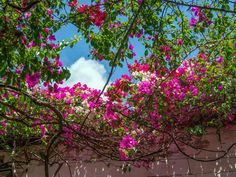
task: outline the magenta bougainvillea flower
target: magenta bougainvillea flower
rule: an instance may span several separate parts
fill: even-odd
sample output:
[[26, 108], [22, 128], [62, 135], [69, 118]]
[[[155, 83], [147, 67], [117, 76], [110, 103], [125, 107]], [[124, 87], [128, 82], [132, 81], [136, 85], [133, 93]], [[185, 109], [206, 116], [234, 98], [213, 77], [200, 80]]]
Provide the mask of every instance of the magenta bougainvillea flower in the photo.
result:
[[72, 0], [74, 1], [71, 1], [68, 3], [70, 7], [78, 7], [78, 3], [77, 0]]
[[183, 45], [184, 43], [185, 42], [181, 39], [179, 39], [176, 44], [179, 45]]
[[223, 57], [221, 56], [217, 58], [217, 62], [220, 63], [224, 62], [223, 61]]
[[134, 48], [134, 47], [131, 43], [129, 46], [130, 51], [131, 50], [135, 49]]
[[223, 90], [223, 85], [221, 84], [218, 85], [218, 90], [221, 91]]
[[197, 21], [193, 16], [190, 20], [190, 27], [192, 27], [196, 26]]
[[130, 149], [134, 147], [138, 144], [136, 140], [132, 137], [129, 135], [125, 136], [124, 136], [121, 141], [120, 144], [120, 148], [123, 149]]
[[192, 9], [191, 9], [194, 13], [195, 16], [199, 16], [200, 8], [196, 7], [192, 7]]
[[41, 72], [37, 71], [39, 72], [37, 72], [31, 75], [27, 74], [26, 75], [26, 83], [27, 83], [29, 88], [31, 88], [38, 84], [41, 74]]
[[92, 6], [92, 5], [90, 6], [83, 4], [82, 5], [77, 8], [77, 9], [79, 13], [83, 13], [89, 16], [89, 21], [95, 25], [99, 27], [101, 27], [104, 22], [106, 17], [106, 13], [101, 10], [99, 6]]

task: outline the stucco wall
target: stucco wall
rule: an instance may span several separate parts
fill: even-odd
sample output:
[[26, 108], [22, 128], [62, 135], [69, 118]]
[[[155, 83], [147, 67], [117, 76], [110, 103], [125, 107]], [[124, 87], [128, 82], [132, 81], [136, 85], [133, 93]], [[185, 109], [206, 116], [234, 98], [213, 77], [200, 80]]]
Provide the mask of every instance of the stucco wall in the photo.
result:
[[[213, 176], [222, 177], [236, 177], [236, 146], [231, 149], [227, 155], [223, 158], [219, 160], [210, 162], [201, 162], [195, 161], [190, 159], [178, 152], [177, 148], [173, 146], [171, 151], [172, 155], [167, 159], [163, 159], [152, 164], [150, 169], [141, 168], [137, 168], [133, 167], [130, 173], [123, 173], [119, 167], [112, 166], [108, 167], [104, 164], [100, 162], [94, 163], [70, 162], [73, 177], [118, 177], [122, 176], [127, 177], [154, 177], [158, 176], [163, 177], [169, 177], [173, 176], [180, 177], [215, 177]], [[221, 130], [221, 140], [220, 142], [219, 137], [214, 130], [209, 129], [206, 134], [202, 140], [202, 143], [206, 142], [206, 148], [214, 150], [227, 149], [232, 143], [236, 142], [236, 125], [234, 127], [228, 130]], [[192, 149], [181, 146], [182, 149], [190, 155], [194, 155], [198, 158], [209, 158], [207, 159], [217, 158], [224, 153], [207, 152], [201, 151], [195, 151]], [[43, 166], [38, 164], [34, 164], [29, 167], [29, 170], [25, 177], [43, 177], [44, 173]], [[58, 177], [69, 177], [69, 171], [67, 166], [65, 165], [57, 176]], [[121, 163], [113, 162], [117, 166], [123, 165]], [[55, 168], [51, 168], [51, 173], [55, 172]]]

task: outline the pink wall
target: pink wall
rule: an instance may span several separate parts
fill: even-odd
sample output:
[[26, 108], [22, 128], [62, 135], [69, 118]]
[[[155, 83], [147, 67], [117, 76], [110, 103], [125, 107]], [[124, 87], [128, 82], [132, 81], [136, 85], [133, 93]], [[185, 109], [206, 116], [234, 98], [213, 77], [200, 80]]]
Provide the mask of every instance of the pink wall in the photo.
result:
[[[169, 177], [173, 176], [180, 177], [215, 177], [213, 176], [222, 177], [236, 177], [236, 146], [231, 149], [227, 155], [223, 158], [217, 161], [209, 162], [200, 162], [192, 160], [183, 155], [178, 152], [177, 148], [173, 146], [171, 150], [172, 155], [167, 159], [163, 159], [156, 162], [152, 163], [151, 167], [148, 171], [144, 168], [132, 168], [131, 172], [124, 174], [118, 166], [123, 164], [116, 162], [111, 162], [118, 167], [112, 166], [108, 167], [104, 164], [100, 162], [94, 163], [70, 162], [73, 177], [118, 177], [122, 176], [127, 177], [156, 177], [154, 176]], [[222, 141], [220, 142], [218, 137], [215, 132], [215, 130], [209, 129], [206, 135], [201, 139], [200, 143], [204, 144], [205, 148], [213, 150], [226, 150], [232, 143], [236, 142], [236, 125], [232, 129], [226, 130], [221, 130], [221, 137]], [[195, 151], [192, 149], [181, 146], [182, 149], [190, 155], [194, 156], [194, 154], [196, 158], [209, 158], [207, 159], [217, 158], [224, 153], [212, 153], [201, 151]], [[31, 164], [31, 165], [27, 174], [24, 174], [24, 177], [43, 177], [44, 173], [43, 166], [39, 164]], [[58, 177], [69, 177], [69, 171], [67, 166], [65, 165], [57, 176]], [[55, 168], [51, 168], [52, 174]]]

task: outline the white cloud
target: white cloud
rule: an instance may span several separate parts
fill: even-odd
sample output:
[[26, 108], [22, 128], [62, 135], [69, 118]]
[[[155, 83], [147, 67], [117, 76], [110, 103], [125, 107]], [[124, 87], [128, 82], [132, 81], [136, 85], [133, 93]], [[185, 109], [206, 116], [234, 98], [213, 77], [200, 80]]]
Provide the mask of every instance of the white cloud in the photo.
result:
[[63, 85], [66, 86], [72, 86], [77, 83], [80, 82], [92, 88], [100, 89], [101, 90], [104, 86], [106, 82], [106, 77], [104, 76], [106, 72], [106, 70], [104, 66], [96, 61], [92, 60], [86, 60], [86, 59], [82, 57], [80, 58], [68, 68], [70, 70], [71, 76], [67, 81], [65, 81]]

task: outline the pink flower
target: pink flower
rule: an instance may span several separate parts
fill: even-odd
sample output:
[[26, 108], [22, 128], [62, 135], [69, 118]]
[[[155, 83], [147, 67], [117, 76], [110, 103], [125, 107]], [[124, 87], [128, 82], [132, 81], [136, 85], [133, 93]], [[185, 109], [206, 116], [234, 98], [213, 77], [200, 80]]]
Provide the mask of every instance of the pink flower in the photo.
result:
[[221, 56], [219, 57], [218, 57], [217, 61], [218, 63], [222, 63], [223, 61], [223, 57]]
[[171, 60], [171, 56], [168, 54], [166, 54], [165, 57], [166, 60], [169, 61]]
[[50, 35], [49, 38], [50, 41], [55, 41], [56, 40], [55, 35]]
[[198, 88], [197, 88], [193, 86], [191, 86], [190, 89], [191, 93], [193, 96], [197, 96], [199, 92]]
[[186, 69], [183, 67], [178, 68], [176, 70], [176, 74], [175, 72], [176, 76], [180, 76], [186, 73]]
[[27, 74], [26, 75], [26, 83], [27, 83], [29, 88], [31, 88], [35, 86], [37, 84], [38, 84], [41, 74], [39, 71], [37, 72], [36, 73], [31, 75]]
[[31, 15], [31, 13], [29, 12], [27, 12], [24, 14], [26, 19], [28, 19]]
[[47, 13], [50, 17], [53, 13], [53, 11], [52, 10], [48, 8], [47, 11]]
[[128, 160], [128, 158], [124, 151], [122, 150], [118, 151], [120, 152], [120, 159], [123, 160]]
[[205, 54], [200, 53], [198, 56], [199, 58], [206, 59], [207, 58]]
[[49, 83], [45, 82], [43, 84], [44, 88], [45, 87], [49, 86]]
[[46, 128], [42, 125], [40, 125], [41, 133], [41, 137], [44, 137], [46, 133]]
[[7, 124], [5, 121], [2, 121], [1, 123], [2, 127], [6, 128]]
[[183, 92], [180, 92], [179, 96], [178, 94], [178, 99], [181, 101], [183, 101], [186, 96], [187, 95]]
[[228, 116], [228, 120], [231, 121], [233, 121], [235, 117], [233, 113], [230, 113]]
[[197, 20], [196, 19], [192, 17], [190, 20], [190, 27], [192, 27], [196, 26]]
[[120, 144], [119, 143], [121, 149], [131, 149], [137, 145], [138, 144], [136, 140], [129, 135], [125, 136], [124, 136], [121, 141]]
[[31, 48], [35, 46], [34, 41], [33, 41], [29, 42], [29, 44], [27, 46], [27, 48]]
[[19, 64], [21, 65], [17, 68], [16, 69], [16, 73], [19, 74], [21, 73], [24, 68], [24, 65], [23, 64]]
[[59, 58], [55, 58], [55, 64], [57, 67], [61, 67], [63, 65], [61, 61], [60, 62]]
[[104, 22], [104, 21], [106, 17], [106, 13], [101, 11], [98, 11], [96, 15], [96, 18], [92, 19], [94, 18], [91, 18], [91, 22], [92, 20], [93, 22], [96, 26], [101, 27]]
[[43, 29], [45, 33], [49, 33], [50, 29], [49, 28], [45, 28]]
[[129, 46], [130, 51], [131, 50], [135, 49], [134, 48], [134, 47], [131, 43]]
[[48, 128], [47, 126], [48, 130], [52, 130], [53, 129], [52, 125], [48, 125]]
[[140, 94], [145, 94], [149, 95], [153, 94], [153, 88], [152, 83], [151, 83], [147, 81], [143, 81], [139, 83], [138, 90]]
[[207, 15], [206, 17], [205, 13], [201, 13], [199, 16], [199, 22], [206, 21], [208, 20]]
[[195, 16], [198, 16], [200, 11], [200, 8], [196, 7], [192, 7], [192, 9], [191, 9], [194, 13]]
[[160, 46], [160, 47], [163, 53], [164, 51], [165, 53], [169, 51], [170, 51], [170, 46], [167, 46], [164, 45]]
[[141, 4], [143, 0], [137, 0], [138, 4], [140, 5]]
[[88, 9], [88, 5], [85, 5], [83, 4], [77, 8], [78, 12], [82, 13], [83, 12], [87, 10]]
[[179, 45], [183, 45], [184, 41], [181, 39], [179, 39], [176, 44]]
[[136, 35], [135, 35], [138, 39], [139, 37], [140, 39], [141, 35], [140, 33], [136, 33]]
[[0, 130], [0, 135], [5, 135], [6, 133], [6, 131], [4, 130]]
[[152, 38], [151, 34], [150, 36], [149, 34], [148, 39], [151, 40]]
[[26, 38], [25, 36], [21, 36], [21, 43], [23, 44], [27, 43], [25, 42]]
[[52, 48], [57, 49], [59, 46], [57, 44], [51, 43], [50, 46]]
[[222, 84], [219, 84], [218, 89], [220, 91], [224, 90], [223, 89], [223, 88]]
[[72, 7], [78, 7], [78, 3], [77, 0], [72, 0], [74, 1], [69, 2], [69, 6]]
[[139, 38], [144, 34], [144, 30], [143, 29], [139, 29], [141, 30], [135, 34], [137, 35], [134, 35], [138, 38]]
[[45, 43], [41, 43], [40, 45], [42, 49], [44, 49], [46, 45]]
[[155, 35], [154, 38], [154, 40], [157, 40], [158, 39], [158, 35]]
[[70, 104], [72, 100], [72, 98], [70, 98], [65, 101], [66, 104]]
[[19, 74], [21, 73], [21, 70], [18, 68], [16, 68], [16, 73]]

